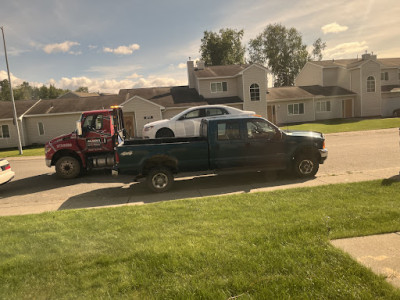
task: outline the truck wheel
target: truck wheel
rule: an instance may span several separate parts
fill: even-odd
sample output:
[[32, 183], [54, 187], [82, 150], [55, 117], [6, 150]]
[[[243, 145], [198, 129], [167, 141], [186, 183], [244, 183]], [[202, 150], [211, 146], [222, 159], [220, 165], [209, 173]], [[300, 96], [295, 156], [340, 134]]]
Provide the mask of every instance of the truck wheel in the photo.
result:
[[80, 174], [81, 170], [81, 166], [79, 162], [76, 158], [69, 156], [66, 156], [59, 158], [56, 164], [56, 174], [61, 178], [66, 179], [70, 179], [75, 178]]
[[314, 176], [317, 172], [319, 168], [319, 164], [316, 157], [312, 155], [308, 154], [301, 154], [295, 158], [294, 165], [294, 172], [297, 177], [302, 178], [310, 177]]
[[156, 134], [156, 138], [163, 138], [174, 137], [174, 135], [173, 131], [167, 128], [163, 128], [159, 130], [158, 130]]
[[166, 168], [155, 168], [151, 170], [150, 171], [147, 175], [146, 181], [150, 189], [155, 192], [164, 192], [170, 189], [173, 183], [174, 178], [170, 170]]

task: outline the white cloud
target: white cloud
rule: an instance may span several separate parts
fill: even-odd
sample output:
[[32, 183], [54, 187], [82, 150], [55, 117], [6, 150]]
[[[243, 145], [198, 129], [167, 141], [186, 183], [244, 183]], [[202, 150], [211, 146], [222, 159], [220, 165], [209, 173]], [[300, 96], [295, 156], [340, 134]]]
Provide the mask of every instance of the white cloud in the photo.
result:
[[43, 47], [43, 51], [49, 54], [54, 53], [60, 52], [64, 53], [69, 52], [72, 47], [75, 46], [80, 45], [78, 42], [66, 41], [62, 43], [48, 44]]
[[178, 66], [179, 69], [186, 69], [187, 68], [187, 64], [185, 63], [180, 63]]
[[325, 51], [324, 52], [324, 56], [328, 58], [340, 58], [355, 57], [357, 54], [362, 53], [369, 48], [366, 41], [361, 41], [363, 42], [355, 42], [343, 43], [336, 46], [332, 48], [330, 48]]
[[52, 84], [59, 88], [66, 89], [74, 90], [82, 86], [88, 87], [89, 91], [97, 92], [112, 93], [117, 93], [121, 89], [141, 88], [150, 87], [172, 86], [183, 85], [187, 84], [187, 81], [176, 80], [172, 78], [166, 77], [148, 76], [146, 79], [137, 74], [133, 74], [126, 79], [120, 80], [108, 79], [104, 80], [104, 79], [89, 78], [84, 76], [80, 77], [74, 77], [70, 78], [64, 77], [60, 80], [56, 81], [53, 79], [49, 80], [48, 84]]
[[133, 53], [133, 51], [139, 50], [140, 48], [141, 47], [137, 44], [132, 44], [128, 46], [120, 46], [116, 48], [112, 48], [105, 47], [104, 46], [103, 51], [107, 53], [112, 53], [122, 55], [129, 55]]
[[[15, 76], [11, 73], [10, 74], [11, 79], [11, 83], [13, 87], [13, 88], [23, 83], [24, 80], [21, 79]], [[8, 75], [7, 71], [3, 70], [0, 70], [0, 81], [2, 81], [6, 79], [8, 82]]]
[[336, 33], [343, 32], [348, 30], [348, 26], [344, 26], [337, 24], [339, 23], [334, 22], [334, 23], [327, 24], [321, 27], [321, 29], [324, 34], [331, 33]]
[[143, 76], [136, 74], [138, 73], [133, 73], [132, 75], [125, 77], [128, 79], [135, 79], [140, 78]]

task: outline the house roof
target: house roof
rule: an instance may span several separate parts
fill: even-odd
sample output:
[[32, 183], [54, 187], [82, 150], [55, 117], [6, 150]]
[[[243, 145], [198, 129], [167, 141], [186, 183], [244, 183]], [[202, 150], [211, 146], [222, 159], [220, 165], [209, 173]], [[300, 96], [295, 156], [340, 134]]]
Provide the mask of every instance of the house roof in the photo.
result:
[[267, 101], [276, 100], [290, 99], [303, 98], [311, 98], [319, 96], [326, 97], [338, 96], [345, 95], [355, 95], [355, 93], [340, 87], [334, 86], [324, 87], [317, 85], [311, 86], [295, 86], [287, 87], [269, 88], [268, 90], [269, 94], [267, 96]]
[[400, 87], [400, 85], [382, 85], [381, 88], [381, 92], [389, 92], [393, 91], [397, 92]]
[[242, 65], [234, 65], [212, 66], [206, 67], [203, 69], [195, 69], [194, 73], [197, 78], [201, 78], [220, 77], [230, 77], [238, 75], [241, 72], [250, 66], [250, 64], [244, 64]]
[[59, 113], [69, 113], [86, 111], [91, 110], [98, 110], [108, 108], [113, 105], [119, 105], [126, 99], [119, 95], [110, 95], [108, 96], [89, 97], [75, 98], [62, 98], [54, 99], [42, 100], [36, 105], [26, 114], [27, 116], [38, 115], [54, 114]]
[[76, 92], [69, 92], [57, 97], [60, 98], [69, 98], [92, 97], [99, 96], [99, 94], [98, 93], [94, 93]]
[[[332, 60], [314, 61], [311, 63], [324, 67], [338, 67], [353, 68], [358, 66], [365, 62], [366, 62], [366, 60], [358, 59], [341, 59], [337, 60]], [[380, 58], [375, 60], [385, 67], [399, 67], [400, 69], [400, 58]]]
[[174, 87], [161, 87], [132, 89], [128, 89], [120, 90], [119, 95], [127, 99], [137, 96], [146, 99], [159, 105], [165, 107], [179, 107], [194, 106], [210, 104], [218, 104], [237, 103], [243, 101], [238, 97], [211, 98], [207, 99], [200, 95], [198, 93], [195, 88], [190, 88], [187, 86], [176, 86]]
[[[12, 119], [13, 117], [13, 109], [12, 102], [10, 101], [0, 101], [0, 119]], [[16, 102], [15, 100], [15, 104], [17, 115], [18, 117], [25, 113], [28, 109], [32, 107], [38, 100], [17, 100]]]

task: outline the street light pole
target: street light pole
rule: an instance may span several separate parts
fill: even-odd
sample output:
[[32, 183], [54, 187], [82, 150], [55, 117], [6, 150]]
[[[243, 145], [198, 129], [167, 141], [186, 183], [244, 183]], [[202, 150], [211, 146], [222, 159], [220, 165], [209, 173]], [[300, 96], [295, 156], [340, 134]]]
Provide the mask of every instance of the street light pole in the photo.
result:
[[17, 115], [14, 98], [11, 80], [10, 74], [8, 61], [6, 47], [5, 39], [4, 35], [4, 31], [3, 27], [0, 27], [2, 32], [3, 41], [5, 57], [6, 61], [7, 70], [8, 74], [8, 79], [10, 88], [11, 102], [12, 100], [14, 119], [17, 131], [18, 139], [18, 144], [19, 154], [22, 155], [23, 153], [21, 141], [20, 133]]

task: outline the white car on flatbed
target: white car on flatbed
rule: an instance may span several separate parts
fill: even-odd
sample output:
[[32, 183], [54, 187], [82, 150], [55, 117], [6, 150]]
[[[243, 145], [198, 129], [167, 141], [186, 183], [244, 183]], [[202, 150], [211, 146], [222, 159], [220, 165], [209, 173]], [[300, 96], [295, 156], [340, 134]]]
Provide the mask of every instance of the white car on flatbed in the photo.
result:
[[10, 181], [14, 178], [15, 174], [11, 169], [11, 167], [9, 163], [6, 159], [0, 159], [0, 185], [2, 185]]
[[255, 115], [255, 111], [245, 111], [232, 107], [221, 105], [206, 105], [200, 106], [192, 107], [183, 111], [170, 119], [161, 120], [149, 123], [144, 126], [142, 133], [142, 138], [147, 139], [173, 137], [187, 137], [198, 136], [201, 122], [202, 119], [208, 117], [226, 115]]

